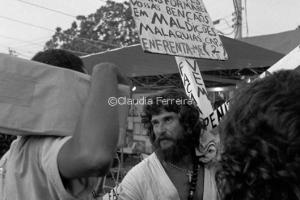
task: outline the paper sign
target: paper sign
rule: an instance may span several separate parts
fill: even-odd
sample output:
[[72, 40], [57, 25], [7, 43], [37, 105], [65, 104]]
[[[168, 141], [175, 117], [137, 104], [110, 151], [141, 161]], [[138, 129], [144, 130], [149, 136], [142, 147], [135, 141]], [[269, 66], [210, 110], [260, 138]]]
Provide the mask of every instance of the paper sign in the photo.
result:
[[138, 30], [143, 51], [156, 53], [183, 56], [185, 57], [202, 58], [224, 60], [228, 59], [227, 54], [207, 12], [202, 0], [130, 0], [132, 10], [132, 14], [136, 22], [136, 26]]
[[196, 61], [193, 59], [188, 59], [183, 57], [179, 57], [175, 56], [176, 60], [179, 70], [180, 75], [187, 95], [196, 102], [197, 105], [199, 109], [200, 115], [203, 118], [207, 116], [211, 113], [213, 112], [213, 108], [207, 96], [207, 92], [204, 83], [203, 79]]
[[281, 59], [273, 65], [263, 73], [259, 76], [259, 78], [263, 78], [264, 77], [268, 74], [270, 74], [276, 71], [281, 70], [291, 70], [297, 68], [300, 64], [300, 45], [298, 45], [298, 46]]

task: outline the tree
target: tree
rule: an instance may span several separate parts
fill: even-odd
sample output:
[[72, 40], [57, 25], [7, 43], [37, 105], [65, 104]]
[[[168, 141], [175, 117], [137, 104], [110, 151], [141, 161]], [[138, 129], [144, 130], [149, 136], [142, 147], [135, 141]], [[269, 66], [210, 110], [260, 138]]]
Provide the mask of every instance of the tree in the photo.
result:
[[55, 33], [50, 40], [46, 42], [45, 49], [60, 48], [72, 51], [80, 55], [104, 51], [106, 50], [138, 43], [139, 39], [137, 32], [135, 30], [135, 23], [131, 14], [130, 4], [128, 2], [118, 3], [111, 0], [107, 0], [105, 5], [100, 7], [96, 12], [87, 16], [77, 16], [77, 23], [75, 20], [67, 30], [63, 30], [58, 26]]

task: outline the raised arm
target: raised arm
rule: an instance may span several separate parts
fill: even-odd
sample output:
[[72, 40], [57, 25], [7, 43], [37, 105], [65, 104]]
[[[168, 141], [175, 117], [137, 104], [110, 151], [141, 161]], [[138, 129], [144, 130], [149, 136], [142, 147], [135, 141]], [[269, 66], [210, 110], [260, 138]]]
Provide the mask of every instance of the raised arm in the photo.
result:
[[118, 140], [119, 129], [118, 126], [118, 111], [117, 106], [112, 107], [108, 105], [107, 101], [109, 97], [117, 97], [117, 83], [124, 83], [125, 79], [120, 75], [117, 69], [113, 64], [104, 63], [96, 66], [94, 68], [91, 81], [91, 85], [88, 98], [84, 106], [81, 118], [78, 124], [76, 131], [71, 139], [66, 142], [60, 151], [58, 157], [58, 165], [60, 173], [63, 178], [70, 179], [74, 178], [104, 175], [108, 169], [114, 154]]

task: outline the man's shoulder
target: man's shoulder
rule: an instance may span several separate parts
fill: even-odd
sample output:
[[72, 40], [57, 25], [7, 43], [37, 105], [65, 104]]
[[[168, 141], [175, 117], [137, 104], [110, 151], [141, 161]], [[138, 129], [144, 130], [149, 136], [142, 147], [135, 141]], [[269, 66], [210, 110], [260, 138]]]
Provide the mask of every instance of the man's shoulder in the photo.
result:
[[144, 158], [141, 162], [136, 165], [137, 166], [143, 166], [149, 163], [152, 163], [158, 160], [156, 155], [154, 151], [153, 153]]
[[51, 151], [51, 149], [56, 149], [61, 147], [63, 143], [64, 143], [71, 137], [67, 137], [47, 136], [20, 136], [14, 141], [13, 141], [10, 147], [9, 152], [10, 156], [16, 156], [17, 153], [19, 155], [29, 153], [34, 154], [35, 151], [38, 154]]
[[153, 153], [146, 158], [142, 160], [142, 161], [131, 168], [128, 173], [131, 174], [144, 174], [148, 171], [155, 165], [156, 165], [157, 162], [159, 162], [155, 154], [156, 153]]

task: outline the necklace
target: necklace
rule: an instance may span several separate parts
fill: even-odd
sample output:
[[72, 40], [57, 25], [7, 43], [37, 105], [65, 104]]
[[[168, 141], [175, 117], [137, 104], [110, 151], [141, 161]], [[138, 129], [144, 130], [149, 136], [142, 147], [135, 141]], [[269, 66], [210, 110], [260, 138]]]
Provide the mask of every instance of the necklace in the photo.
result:
[[165, 164], [178, 170], [185, 172], [189, 179], [189, 184], [190, 186], [189, 191], [188, 200], [193, 200], [196, 189], [197, 183], [198, 178], [199, 164], [197, 160], [198, 159], [194, 159], [193, 168], [193, 170], [189, 170], [187, 169], [181, 168], [169, 162], [162, 161], [165, 163]]
[[197, 182], [198, 178], [199, 164], [197, 160], [198, 159], [194, 159], [193, 170], [192, 177], [191, 179], [189, 193], [188, 200], [193, 200], [194, 194], [196, 190]]
[[190, 184], [192, 180], [192, 176], [193, 172], [194, 171], [186, 169], [179, 167], [178, 166], [173, 164], [169, 162], [163, 161], [165, 164], [171, 167], [180, 171], [184, 172], [187, 177], [188, 177], [189, 182]]

